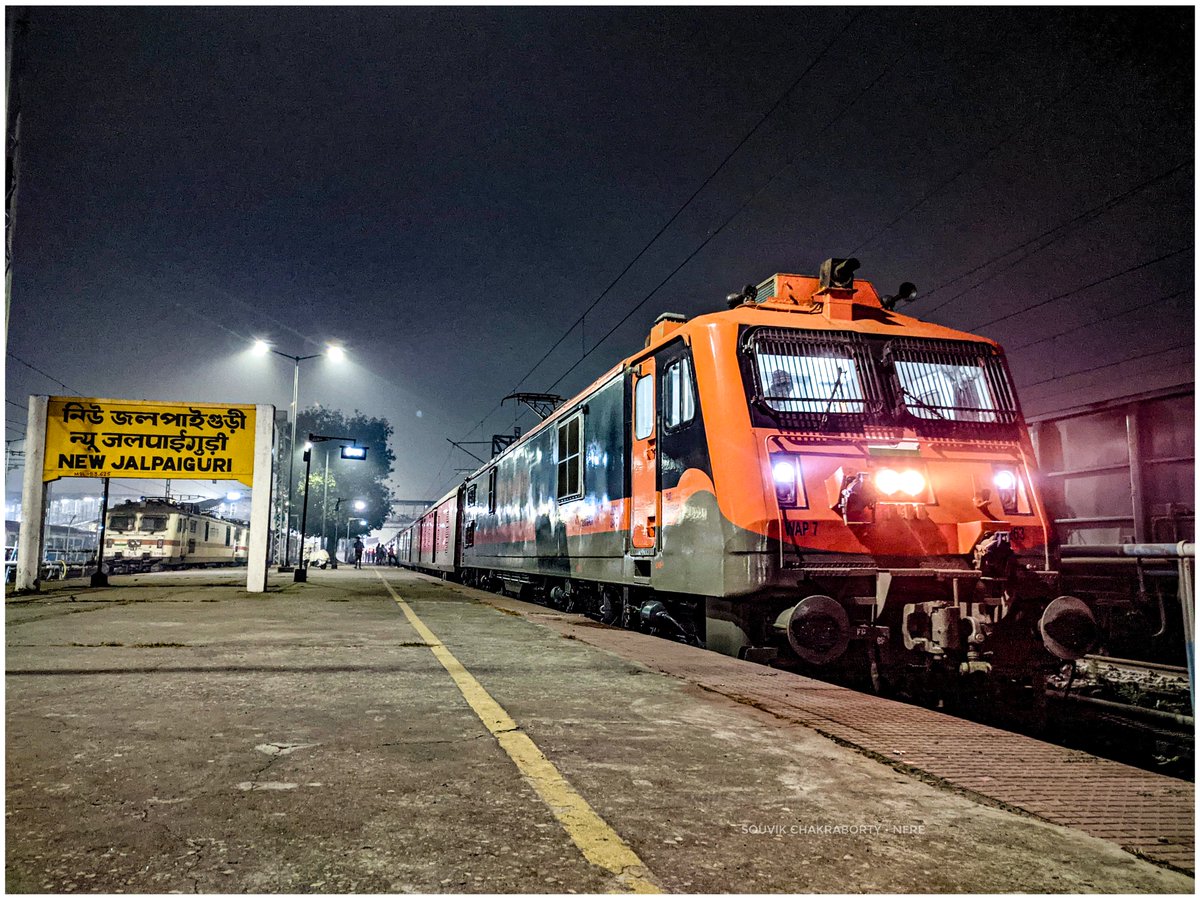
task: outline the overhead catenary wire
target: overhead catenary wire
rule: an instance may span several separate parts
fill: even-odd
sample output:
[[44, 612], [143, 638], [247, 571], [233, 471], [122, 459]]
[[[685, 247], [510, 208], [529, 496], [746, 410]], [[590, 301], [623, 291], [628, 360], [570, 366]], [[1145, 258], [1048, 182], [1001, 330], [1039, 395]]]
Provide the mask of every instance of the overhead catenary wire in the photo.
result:
[[1006, 352], [1011, 354], [1066, 335], [1114, 320], [1161, 303], [1166, 303], [1186, 294], [1193, 293], [1188, 289], [1183, 289], [1148, 302], [1144, 302], [1128, 307], [1104, 317], [1093, 319], [1068, 329], [1017, 345], [1006, 345]]
[[1192, 165], [1190, 159], [1141, 182], [1066, 220], [996, 255], [923, 293], [915, 302], [926, 300], [947, 287], [984, 269], [1005, 258], [1045, 239], [1049, 240], [1004, 267], [989, 274], [978, 282], [928, 310], [923, 314], [928, 315], [941, 309], [1000, 274], [1048, 247], [1077, 228], [1088, 223], [1147, 189], [1167, 179]]
[[1048, 298], [1025, 306], [1001, 316], [970, 326], [970, 330], [977, 330], [999, 323], [1074, 295], [1091, 288], [1139, 270], [1144, 269], [1184, 253], [1189, 250], [1191, 246], [1186, 246], [1149, 260], [1141, 262], [1101, 278]]
[[51, 375], [33, 364], [23, 359], [11, 351], [7, 351], [7, 356], [22, 365], [41, 375], [70, 392], [77, 395], [81, 395], [81, 392], [69, 386], [55, 376]]
[[1141, 359], [1171, 352], [1181, 349], [1193, 347], [1193, 343], [1189, 341], [1162, 348], [1158, 348], [1124, 358], [1115, 362], [1095, 366], [1058, 375], [1021, 385], [1022, 391], [1045, 384], [1126, 364]]
[[[641, 249], [591, 302], [588, 306], [539, 359], [514, 385], [507, 393], [514, 393], [563, 342], [575, 328], [585, 322], [586, 317], [645, 254], [725, 167], [737, 153], [781, 106], [862, 14], [862, 10], [857, 10], [809, 62], [800, 73], [711, 172]], [[482, 426], [484, 422], [502, 406], [503, 400], [495, 406], [468, 432], [468, 436]]]
[[[917, 209], [933, 198], [1017, 136], [1028, 133], [1029, 129], [1028, 116], [1023, 114], [1010, 130], [981, 153], [977, 155], [947, 178], [941, 181], [867, 238], [861, 241], [848, 255], [853, 256], [868, 246]], [[1061, 88], [1053, 97], [1043, 103], [1037, 104], [1040, 112], [1044, 113], [1052, 108], [1062, 100], [1072, 95], [1074, 86]]]
[[691, 204], [795, 90], [862, 13], [858, 10], [809, 62], [797, 77], [779, 97], [772, 106], [763, 113], [756, 122], [646, 244], [590, 304], [538, 361], [513, 387], [514, 392], [535, 371], [578, 325], [585, 322], [586, 317]]
[[549, 387], [550, 391], [559, 384], [623, 325], [702, 250], [775, 182], [781, 174], [791, 166], [803, 150], [815, 145], [817, 139], [834, 126], [865, 95], [893, 70], [903, 57], [902, 53], [885, 65], [873, 79], [856, 93], [833, 117], [782, 164], [761, 187], [752, 194], [692, 251], [662, 280], [633, 307], [578, 360]]

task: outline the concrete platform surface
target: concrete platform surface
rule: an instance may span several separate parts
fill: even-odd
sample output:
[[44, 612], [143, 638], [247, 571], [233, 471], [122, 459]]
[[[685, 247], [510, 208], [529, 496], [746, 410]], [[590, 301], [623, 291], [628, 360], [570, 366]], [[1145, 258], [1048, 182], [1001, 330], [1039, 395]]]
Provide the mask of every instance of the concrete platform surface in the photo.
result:
[[[565, 635], [465, 591], [398, 570], [339, 569], [297, 586], [279, 575], [269, 594], [249, 596], [238, 585], [242, 572], [129, 576], [105, 592], [66, 588], [6, 603], [6, 889], [10, 892], [599, 892], [648, 887], [674, 892], [1194, 892], [1191, 877], [1153, 865], [1091, 835], [1000, 809], [908, 776], [815, 732]], [[634, 853], [642, 879], [597, 863], [596, 841]], [[546, 785], [569, 792], [595, 819], [573, 813]], [[514, 736], [536, 749], [514, 752]], [[392, 598], [380, 574], [417, 619]]]

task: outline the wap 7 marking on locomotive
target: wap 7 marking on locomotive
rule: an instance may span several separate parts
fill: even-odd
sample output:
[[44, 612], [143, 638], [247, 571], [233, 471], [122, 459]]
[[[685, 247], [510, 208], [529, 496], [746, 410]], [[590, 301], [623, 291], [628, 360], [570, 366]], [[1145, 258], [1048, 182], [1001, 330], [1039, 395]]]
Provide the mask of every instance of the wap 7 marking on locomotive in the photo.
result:
[[492, 590], [506, 590], [616, 624], [643, 628], [733, 655], [870, 674], [873, 683], [956, 680], [961, 676], [1029, 679], [1061, 659], [1084, 655], [1097, 637], [1088, 607], [1072, 598], [1057, 598], [1057, 557], [1035, 479], [1032, 448], [1000, 346], [989, 340], [903, 315], [894, 307], [916, 295], [909, 282], [894, 296], [881, 298], [869, 283], [855, 280], [856, 260], [826, 260], [817, 277], [779, 274], [730, 297], [729, 308], [693, 318], [666, 313], [656, 321], [642, 350], [619, 362], [447, 494], [399, 539], [401, 563]]
[[820, 521], [799, 521], [785, 520], [784, 524], [787, 535], [793, 538], [816, 537], [820, 526]]

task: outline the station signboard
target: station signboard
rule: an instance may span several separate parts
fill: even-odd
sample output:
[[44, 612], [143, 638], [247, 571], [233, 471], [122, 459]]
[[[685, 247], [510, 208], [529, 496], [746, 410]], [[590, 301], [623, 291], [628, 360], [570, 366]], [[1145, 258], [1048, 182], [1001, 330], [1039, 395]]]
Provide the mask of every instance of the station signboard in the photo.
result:
[[43, 482], [65, 477], [101, 477], [236, 480], [249, 486], [253, 483], [255, 448], [255, 406], [232, 406], [227, 404], [187, 403], [70, 397], [48, 397]]

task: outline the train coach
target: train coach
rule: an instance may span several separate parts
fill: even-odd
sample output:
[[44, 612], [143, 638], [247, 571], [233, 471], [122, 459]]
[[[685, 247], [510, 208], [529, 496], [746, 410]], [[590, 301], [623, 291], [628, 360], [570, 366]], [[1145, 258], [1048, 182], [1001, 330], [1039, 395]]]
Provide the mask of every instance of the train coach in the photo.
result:
[[105, 558], [111, 571], [123, 571], [246, 564], [249, 530], [247, 523], [223, 518], [200, 511], [199, 505], [163, 498], [145, 498], [123, 502], [109, 511], [106, 519]]
[[1023, 676], [1086, 653], [1097, 639], [1095, 621], [1081, 600], [1058, 595], [1057, 550], [1037, 486], [1032, 448], [1002, 350], [991, 340], [902, 315], [894, 307], [916, 290], [906, 283], [894, 298], [853, 277], [858, 261], [830, 259], [817, 277], [779, 274], [729, 297], [729, 308], [690, 319], [666, 312], [654, 323], [643, 349], [620, 362], [431, 507], [397, 542], [401, 564], [489, 589], [507, 590], [625, 626], [646, 628], [739, 657], [868, 672], [874, 682], [966, 675]]

